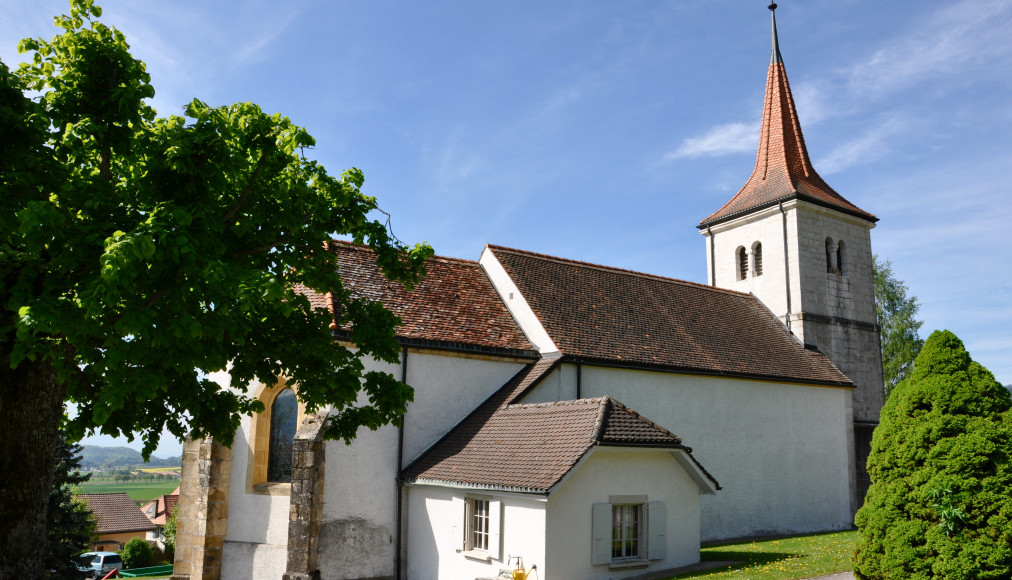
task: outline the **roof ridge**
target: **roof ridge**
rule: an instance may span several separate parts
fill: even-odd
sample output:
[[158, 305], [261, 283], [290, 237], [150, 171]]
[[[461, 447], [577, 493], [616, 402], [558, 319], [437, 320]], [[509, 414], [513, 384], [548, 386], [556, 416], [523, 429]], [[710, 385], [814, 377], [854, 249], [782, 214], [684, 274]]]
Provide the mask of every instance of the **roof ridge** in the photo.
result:
[[491, 244], [486, 244], [487, 248], [520, 254], [535, 257], [552, 261], [601, 271], [632, 275], [640, 278], [672, 283], [704, 289], [717, 291], [732, 295], [755, 298], [753, 294], [691, 281], [655, 274], [647, 273], [629, 269], [610, 266], [566, 258], [535, 252]]
[[500, 408], [507, 408], [513, 410], [520, 409], [556, 407], [582, 405], [601, 404], [603, 400], [608, 399], [608, 395], [600, 397], [575, 399], [567, 399], [556, 401], [549, 401], [534, 403], [508, 403]]
[[[368, 245], [355, 243], [351, 241], [331, 238], [327, 243], [335, 243], [339, 244], [344, 248], [359, 251], [372, 251]], [[479, 265], [479, 261], [449, 256], [438, 255], [434, 255], [426, 260], [437, 260], [462, 263], [466, 264]]]

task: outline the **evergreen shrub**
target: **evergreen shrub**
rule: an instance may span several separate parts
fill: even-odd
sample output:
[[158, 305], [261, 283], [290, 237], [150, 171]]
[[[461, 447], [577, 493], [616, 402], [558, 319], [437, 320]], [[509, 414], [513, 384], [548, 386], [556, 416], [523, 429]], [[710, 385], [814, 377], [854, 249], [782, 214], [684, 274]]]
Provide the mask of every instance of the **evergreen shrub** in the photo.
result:
[[972, 360], [959, 339], [950, 331], [937, 331], [929, 337], [915, 361], [912, 372], [895, 387], [882, 410], [880, 423], [874, 432], [868, 466], [872, 484], [856, 519], [860, 537], [853, 561], [855, 575], [862, 579], [909, 579], [944, 578], [952, 580], [997, 580], [1012, 577], [1012, 398], [988, 370]]
[[153, 552], [149, 543], [142, 538], [136, 537], [131, 539], [127, 542], [119, 553], [124, 562], [124, 567], [128, 569], [148, 567], [152, 565], [153, 561]]

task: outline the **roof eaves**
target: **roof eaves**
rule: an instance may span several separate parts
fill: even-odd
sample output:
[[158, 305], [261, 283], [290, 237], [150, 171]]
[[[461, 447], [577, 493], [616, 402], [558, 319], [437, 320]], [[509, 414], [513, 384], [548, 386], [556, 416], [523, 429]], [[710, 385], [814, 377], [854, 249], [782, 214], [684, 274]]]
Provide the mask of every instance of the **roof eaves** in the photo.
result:
[[549, 493], [549, 489], [493, 484], [484, 484], [435, 479], [421, 478], [413, 478], [409, 477], [400, 479], [404, 485], [427, 485], [460, 489], [470, 489], [488, 491], [495, 491], [533, 495], [547, 496]]

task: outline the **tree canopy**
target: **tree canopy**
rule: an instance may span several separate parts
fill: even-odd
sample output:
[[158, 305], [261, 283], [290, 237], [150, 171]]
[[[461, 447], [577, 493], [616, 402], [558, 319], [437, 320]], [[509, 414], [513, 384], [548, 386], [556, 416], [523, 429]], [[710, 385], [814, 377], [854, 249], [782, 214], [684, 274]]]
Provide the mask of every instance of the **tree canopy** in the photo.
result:
[[919, 308], [916, 296], [907, 296], [907, 287], [903, 282], [895, 278], [890, 260], [883, 261], [876, 254], [873, 258], [873, 271], [877, 322], [881, 330], [881, 348], [883, 368], [884, 388], [887, 396], [899, 381], [905, 377], [924, 342], [920, 337], [918, 332], [924, 322], [916, 319]]
[[[394, 330], [398, 320], [380, 305], [352, 296], [342, 284], [334, 255], [323, 246], [333, 235], [370, 245], [387, 277], [411, 285], [424, 273], [424, 261], [433, 251], [425, 244], [408, 248], [392, 236], [374, 198], [363, 193], [363, 172], [352, 168], [336, 178], [304, 154], [315, 142], [308, 132], [280, 114], [268, 114], [252, 103], [213, 107], [196, 99], [186, 105], [182, 116], [159, 117], [145, 101], [155, 95], [143, 63], [131, 56], [124, 34], [97, 21], [102, 11], [90, 0], [70, 0], [70, 14], [54, 19], [62, 33], [50, 40], [26, 39], [18, 47], [32, 58], [13, 72], [0, 61], [0, 234], [0, 423], [0, 470], [17, 476], [0, 484], [0, 552], [31, 555], [42, 534], [51, 463], [37, 459], [51, 456], [61, 423], [73, 441], [94, 430], [113, 435], [142, 436], [149, 455], [164, 428], [179, 438], [211, 436], [229, 444], [242, 416], [263, 408], [244, 391], [252, 380], [272, 385], [280, 375], [299, 384], [298, 395], [310, 411], [333, 408], [324, 436], [351, 440], [360, 426], [375, 428], [401, 417], [412, 390], [388, 374], [364, 371], [365, 357], [395, 362], [400, 354]], [[38, 558], [28, 555], [0, 563], [0, 575], [38, 576]], [[350, 332], [351, 349], [334, 342], [330, 328], [335, 315]], [[334, 311], [313, 306], [301, 289], [331, 294]], [[232, 389], [221, 389], [208, 374], [228, 370]], [[76, 417], [63, 415], [66, 401], [76, 404]]]
[[872, 484], [855, 520], [860, 532], [853, 570], [859, 578], [900, 580], [930, 578], [993, 580], [1012, 578], [1012, 397], [987, 369], [973, 361], [958, 338], [949, 331], [935, 331], [926, 342], [906, 379], [900, 382], [886, 402], [873, 437], [868, 466]]

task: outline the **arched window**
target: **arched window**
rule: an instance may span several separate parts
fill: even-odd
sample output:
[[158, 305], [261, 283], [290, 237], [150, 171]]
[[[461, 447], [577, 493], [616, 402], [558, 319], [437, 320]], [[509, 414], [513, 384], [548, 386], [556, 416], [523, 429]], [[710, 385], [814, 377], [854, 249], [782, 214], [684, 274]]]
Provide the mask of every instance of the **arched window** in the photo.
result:
[[275, 398], [271, 406], [269, 449], [267, 480], [273, 482], [291, 482], [292, 451], [297, 422], [298, 410], [298, 404], [296, 396], [291, 388], [284, 388]]
[[761, 242], [756, 242], [753, 247], [754, 275], [757, 276], [761, 276], [763, 272], [762, 250], [762, 246]]
[[847, 256], [846, 245], [841, 239], [838, 243], [837, 252], [836, 251], [837, 258], [836, 263], [838, 272], [845, 277], [847, 274]]
[[826, 265], [826, 273], [833, 273], [835, 268], [834, 267], [834, 246], [832, 238], [827, 237], [825, 241]]
[[748, 255], [746, 249], [743, 247], [739, 247], [737, 251], [737, 268], [738, 280], [744, 280], [747, 278], [748, 268]]

